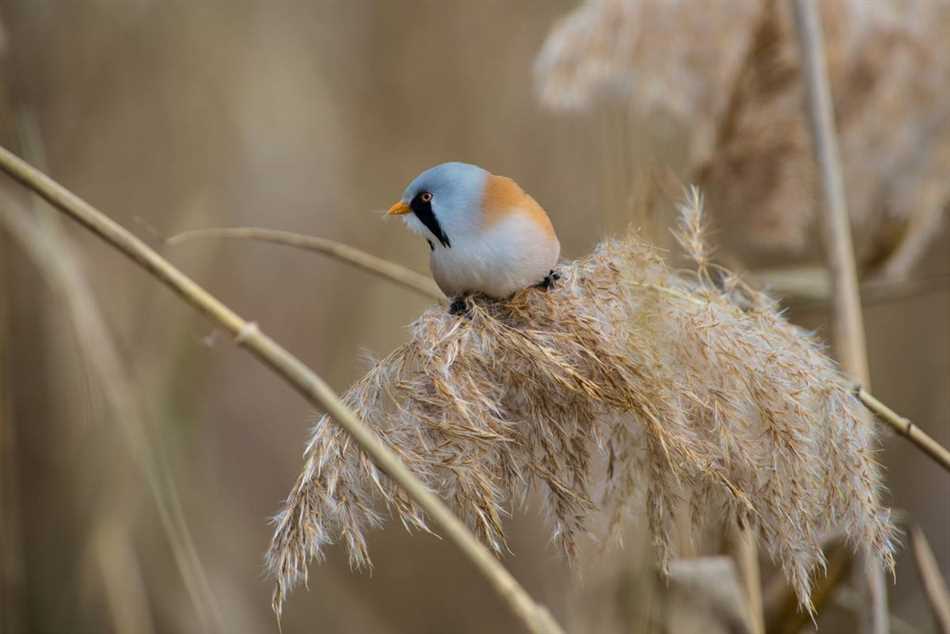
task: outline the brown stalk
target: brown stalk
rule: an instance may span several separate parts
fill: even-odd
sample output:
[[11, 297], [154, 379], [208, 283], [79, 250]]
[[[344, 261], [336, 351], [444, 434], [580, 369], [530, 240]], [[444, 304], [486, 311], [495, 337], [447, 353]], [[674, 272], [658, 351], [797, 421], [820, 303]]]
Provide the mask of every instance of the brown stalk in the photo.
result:
[[149, 607], [148, 594], [140, 565], [129, 537], [129, 528], [123, 520], [116, 518], [109, 518], [101, 522], [94, 535], [91, 554], [102, 576], [108, 608], [112, 619], [113, 631], [119, 634], [153, 634], [154, 630]]
[[[13, 632], [22, 630], [20, 611], [23, 604], [22, 588], [23, 570], [23, 550], [21, 540], [21, 516], [18, 492], [17, 471], [18, 465], [15, 430], [13, 425], [9, 386], [9, 348], [10, 334], [9, 319], [11, 306], [7, 303], [11, 295], [7, 283], [4, 258], [0, 257], [0, 631]], [[0, 246], [5, 247], [7, 241], [0, 234]]]
[[539, 634], [559, 633], [563, 631], [546, 609], [535, 602], [517, 581], [436, 495], [421, 483], [374, 431], [365, 426], [323, 380], [298, 359], [261, 331], [256, 324], [245, 320], [181, 272], [135, 236], [80, 198], [5, 149], [0, 148], [0, 167], [18, 182], [37, 193], [55, 207], [81, 224], [128, 257], [213, 321], [219, 324], [235, 337], [235, 341], [286, 381], [312, 404], [325, 409], [371, 459], [427, 513], [436, 527], [468, 557], [527, 630]]
[[[771, 293], [782, 298], [783, 303], [794, 305], [796, 309], [820, 308], [830, 304], [831, 300], [830, 280], [824, 267], [803, 267], [801, 268], [787, 268], [757, 271], [749, 276], [759, 287], [768, 289]], [[868, 307], [950, 290], [950, 275], [936, 275], [918, 276], [900, 280], [878, 279], [861, 282], [859, 290], [863, 307]]]
[[[224, 623], [206, 572], [198, 556], [182, 510], [176, 505], [177, 497], [173, 480], [153, 449], [145, 422], [146, 416], [124, 365], [118, 346], [103, 317], [73, 244], [61, 229], [57, 218], [40, 197], [33, 194], [31, 198], [35, 220], [30, 221], [13, 211], [14, 204], [7, 200], [0, 212], [0, 222], [11, 236], [19, 242], [62, 301], [75, 329], [77, 342], [96, 373], [113, 418], [119, 424], [135, 462], [141, 465], [148, 488], [155, 502], [162, 528], [169, 541], [175, 562], [202, 627], [223, 631]], [[24, 152], [41, 164], [45, 162], [42, 142], [34, 122], [26, 111], [17, 116], [18, 131]]]
[[[833, 315], [832, 330], [836, 355], [844, 371], [863, 384], [868, 386], [870, 379], [862, 312], [844, 185], [840, 163], [830, 86], [828, 78], [821, 23], [815, 0], [795, 0], [793, 4], [795, 20], [801, 55], [801, 66], [814, 153], [820, 176], [825, 213], [820, 214], [826, 260], [831, 278]], [[864, 575], [872, 610], [863, 624], [865, 630], [877, 634], [886, 634], [888, 627], [887, 591], [882, 567], [866, 559]]]
[[758, 549], [754, 533], [746, 527], [733, 526], [729, 536], [731, 544], [732, 555], [735, 561], [738, 577], [744, 592], [745, 604], [751, 634], [764, 634], [766, 630], [764, 616], [760, 569], [758, 557]]
[[311, 236], [286, 231], [255, 227], [226, 227], [193, 230], [182, 232], [165, 240], [168, 245], [177, 245], [194, 239], [209, 238], [225, 238], [254, 240], [273, 243], [318, 252], [348, 263], [377, 276], [386, 279], [426, 297], [445, 302], [445, 297], [431, 279], [408, 268], [368, 253], [352, 246], [321, 237]]
[[950, 592], [940, 570], [933, 552], [924, 534], [920, 528], [916, 526], [911, 529], [911, 542], [917, 566], [925, 592], [929, 602], [937, 628], [941, 634], [950, 634]]
[[950, 472], [950, 450], [944, 447], [908, 419], [896, 413], [862, 387], [858, 386], [855, 391], [858, 399], [880, 420], [887, 424], [895, 431], [909, 440], [946, 470]]
[[117, 351], [83, 275], [77, 267], [70, 246], [47, 228], [43, 229], [12, 211], [12, 206], [7, 200], [0, 212], [0, 226], [19, 242], [61, 298], [73, 321], [80, 346], [92, 362], [91, 366], [97, 371], [110, 408], [123, 431], [135, 461], [142, 465], [147, 484], [155, 501], [161, 523], [170, 543], [175, 561], [202, 626], [207, 630], [214, 622], [216, 630], [222, 630], [222, 620], [216, 606], [211, 588], [179, 510], [169, 505], [166, 492], [172, 488], [170, 476], [156, 464], [142, 421], [141, 414]]
[[833, 338], [836, 354], [845, 371], [864, 384], [868, 384], [869, 375], [864, 330], [846, 199], [840, 165], [829, 82], [826, 73], [826, 64], [821, 27], [814, 0], [794, 0], [795, 16], [802, 57], [802, 69], [807, 97], [807, 106], [816, 161], [819, 169], [825, 213], [820, 215], [828, 268], [830, 272], [834, 315]]

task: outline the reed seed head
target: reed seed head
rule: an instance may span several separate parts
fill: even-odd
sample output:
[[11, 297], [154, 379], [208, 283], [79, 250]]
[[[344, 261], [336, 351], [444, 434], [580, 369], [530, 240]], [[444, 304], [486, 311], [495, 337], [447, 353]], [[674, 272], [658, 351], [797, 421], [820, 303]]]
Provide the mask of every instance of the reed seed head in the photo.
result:
[[[804, 87], [800, 70], [800, 54], [790, 3], [767, 0], [709, 0], [700, 12], [690, 3], [661, 0], [587, 0], [555, 24], [535, 61], [539, 96], [546, 106], [564, 110], [585, 110], [599, 101], [622, 99], [647, 115], [663, 114], [678, 123], [685, 136], [689, 176], [703, 186], [719, 226], [731, 228], [721, 246], [735, 254], [748, 256], [818, 257], [811, 236], [819, 190], [814, 173], [813, 152], [802, 107]], [[937, 233], [950, 198], [950, 95], [943, 80], [950, 72], [950, 4], [942, 0], [881, 1], [844, 0], [819, 3], [849, 210], [854, 227], [857, 256], [863, 270], [895, 278], [905, 277]]]
[[[693, 189], [682, 204], [679, 240], [700, 268], [694, 275], [674, 274], [653, 247], [634, 234], [601, 243], [591, 255], [560, 266], [561, 279], [551, 290], [525, 289], [504, 302], [472, 297], [467, 316], [450, 315], [443, 306], [430, 308], [412, 324], [410, 340], [376, 363], [346, 394], [346, 401], [426, 484], [448, 501], [480, 538], [500, 555], [507, 550], [502, 521], [533, 487], [542, 491], [553, 538], [569, 559], [597, 513], [607, 514], [608, 535], [630, 520], [647, 522], [664, 565], [672, 555], [673, 510], [687, 500], [695, 523], [712, 519], [750, 526], [767, 552], [779, 562], [805, 607], [809, 607], [810, 574], [825, 563], [820, 545], [825, 535], [841, 530], [857, 548], [892, 567], [895, 531], [879, 501], [880, 471], [874, 455], [874, 430], [846, 380], [810, 334], [786, 322], [770, 299], [708, 262], [700, 195]], [[371, 565], [364, 535], [389, 513], [409, 528], [428, 530], [423, 512], [325, 416], [315, 426], [305, 453], [305, 466], [279, 514], [266, 565], [277, 581], [273, 605], [278, 614], [288, 589], [307, 578], [307, 563], [331, 543], [344, 542], [354, 568]]]

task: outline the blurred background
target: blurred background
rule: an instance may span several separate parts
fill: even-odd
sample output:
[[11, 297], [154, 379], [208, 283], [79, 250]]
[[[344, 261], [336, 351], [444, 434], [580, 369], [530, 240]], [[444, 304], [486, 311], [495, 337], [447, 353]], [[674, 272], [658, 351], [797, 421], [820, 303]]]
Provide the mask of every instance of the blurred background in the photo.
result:
[[[821, 265], [810, 149], [803, 125], [795, 43], [787, 10], [769, 1], [710, 2], [702, 11], [664, 0], [541, 1], [219, 0], [3, 0], [0, 4], [0, 141], [150, 243], [213, 293], [299, 356], [340, 392], [366, 370], [366, 356], [387, 354], [428, 300], [323, 256], [260, 243], [206, 240], [167, 247], [164, 239], [190, 228], [255, 225], [333, 238], [426, 273], [427, 245], [381, 215], [419, 171], [442, 161], [462, 160], [514, 178], [549, 211], [568, 259], [584, 255], [602, 238], [634, 224], [668, 247], [669, 209], [681, 183], [697, 182], [707, 193], [720, 258], [781, 295], [791, 320], [828, 337], [829, 303]], [[0, 231], [0, 619], [4, 632], [276, 632], [262, 559], [272, 533], [268, 522], [296, 478], [314, 412], [300, 397], [154, 280], [78, 227], [60, 219], [3, 177], [4, 231]], [[873, 2], [843, 1], [823, 5], [845, 172], [862, 277], [873, 392], [942, 442], [950, 445], [950, 239], [942, 219], [950, 188], [948, 2]], [[452, 545], [425, 535], [409, 535], [397, 523], [371, 535], [372, 574], [352, 573], [341, 548], [311, 568], [310, 587], [292, 594], [283, 621], [284, 632], [515, 632], [520, 627]], [[508, 521], [513, 553], [504, 564], [572, 632], [695, 631], [669, 617], [683, 587], [656, 581], [649, 542], [634, 525], [623, 549], [592, 546], [572, 569], [551, 545], [537, 506], [529, 503]], [[903, 440], [884, 433], [880, 459], [886, 468], [887, 502], [927, 535], [945, 575], [950, 571], [950, 477]], [[889, 593], [893, 632], [936, 632], [912, 556], [905, 546]], [[820, 631], [855, 631], [855, 591], [846, 582], [819, 619]], [[699, 617], [704, 631], [744, 631], [712, 617]], [[696, 554], [717, 554], [719, 545], [699, 543]], [[77, 308], [77, 287], [94, 301]], [[776, 577], [763, 560], [766, 589]]]

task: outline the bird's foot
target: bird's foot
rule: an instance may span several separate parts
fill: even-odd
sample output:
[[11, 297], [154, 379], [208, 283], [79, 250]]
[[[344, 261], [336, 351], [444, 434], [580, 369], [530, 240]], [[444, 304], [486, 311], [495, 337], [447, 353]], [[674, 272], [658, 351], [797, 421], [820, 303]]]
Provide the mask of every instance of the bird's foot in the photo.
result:
[[468, 313], [468, 309], [467, 298], [464, 296], [454, 298], [449, 308], [449, 313], [452, 315], [462, 315]]
[[561, 278], [561, 274], [556, 271], [557, 270], [552, 269], [545, 277], [541, 282], [535, 286], [544, 290], [549, 290], [554, 287], [555, 283]]

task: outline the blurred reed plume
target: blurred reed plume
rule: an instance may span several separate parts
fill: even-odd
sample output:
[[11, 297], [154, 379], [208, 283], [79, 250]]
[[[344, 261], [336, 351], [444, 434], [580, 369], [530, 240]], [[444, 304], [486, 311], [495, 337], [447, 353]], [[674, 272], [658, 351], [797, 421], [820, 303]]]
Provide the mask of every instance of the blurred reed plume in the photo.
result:
[[[466, 317], [450, 315], [443, 306], [430, 308], [411, 325], [411, 340], [380, 361], [346, 393], [345, 400], [425, 483], [453, 504], [458, 513], [498, 554], [507, 548], [501, 519], [536, 486], [543, 494], [554, 538], [570, 559], [595, 513], [606, 513], [609, 534], [618, 534], [624, 520], [644, 513], [665, 567], [672, 555], [673, 511], [688, 499], [694, 526], [713, 519], [750, 527], [773, 558], [780, 562], [802, 605], [809, 609], [810, 574], [824, 563], [820, 539], [841, 530], [856, 548], [893, 567], [894, 529], [879, 501], [880, 475], [874, 456], [874, 431], [847, 381], [808, 333], [786, 322], [770, 299], [746, 286], [732, 274], [709, 264], [699, 193], [693, 189], [681, 207], [680, 242], [697, 267], [687, 275], [674, 272], [636, 233], [600, 244], [592, 255], [560, 266], [561, 279], [552, 290], [527, 289], [502, 302], [470, 297]], [[289, 589], [307, 578], [307, 560], [320, 557], [326, 544], [345, 542], [353, 567], [370, 566], [364, 532], [382, 524], [384, 507], [407, 527], [428, 530], [422, 512], [325, 416], [316, 425], [305, 453], [305, 466], [278, 516], [266, 566], [276, 579], [274, 607], [278, 614]]]
[[[651, 0], [589, 0], [554, 26], [535, 64], [542, 102], [559, 109], [588, 109], [599, 97], [623, 95], [642, 112], [672, 116], [686, 137], [688, 178], [700, 184], [709, 197], [717, 225], [730, 227], [723, 244], [730, 252], [754, 257], [809, 257], [817, 255], [809, 238], [818, 191], [805, 121], [802, 116], [803, 90], [790, 3], [771, 0], [717, 1], [698, 11], [690, 4]], [[895, 278], [905, 276], [937, 230], [950, 197], [950, 94], [943, 79], [950, 74], [950, 5], [942, 0], [884, 1], [820, 2], [849, 209], [856, 232], [856, 251], [864, 272]]]

